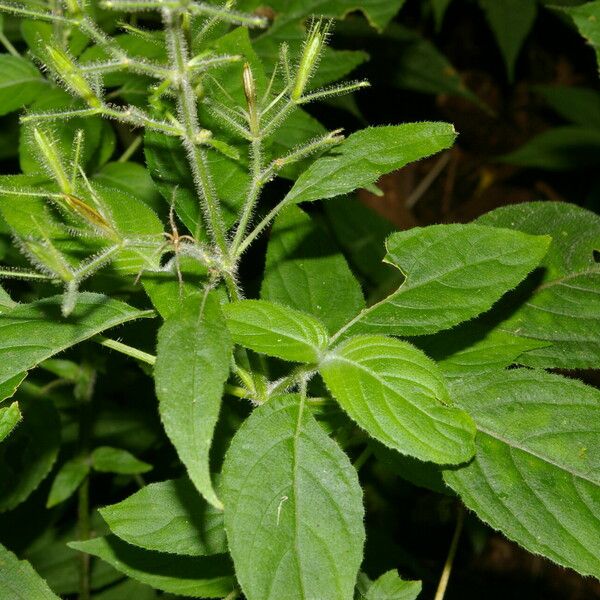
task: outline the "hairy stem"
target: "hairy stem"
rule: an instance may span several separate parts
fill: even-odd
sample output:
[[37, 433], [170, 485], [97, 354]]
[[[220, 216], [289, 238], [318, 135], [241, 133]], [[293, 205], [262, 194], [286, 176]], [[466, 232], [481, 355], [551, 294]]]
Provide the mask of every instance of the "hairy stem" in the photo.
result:
[[173, 64], [173, 70], [177, 73], [179, 88], [177, 94], [177, 102], [178, 110], [185, 132], [183, 143], [187, 153], [196, 188], [209, 230], [216, 245], [225, 257], [229, 255], [221, 209], [210, 175], [206, 151], [198, 143], [198, 137], [201, 131], [198, 121], [196, 99], [190, 80], [188, 65], [190, 59], [184, 32], [179, 14], [164, 9], [163, 17], [170, 58]]

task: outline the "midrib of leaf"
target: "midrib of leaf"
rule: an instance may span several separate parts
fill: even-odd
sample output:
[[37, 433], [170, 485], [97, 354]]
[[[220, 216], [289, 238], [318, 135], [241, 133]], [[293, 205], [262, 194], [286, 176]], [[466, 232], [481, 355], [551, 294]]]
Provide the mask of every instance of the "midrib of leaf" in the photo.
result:
[[[552, 280], [542, 284], [535, 289], [534, 293], [554, 286], [562, 284], [566, 281], [582, 276], [589, 275], [600, 275], [600, 268], [592, 268], [566, 275], [558, 279]], [[582, 291], [587, 291], [594, 292], [594, 290], [588, 290], [582, 288]], [[579, 288], [572, 288], [575, 289], [581, 289]]]
[[553, 460], [522, 445], [513, 440], [508, 440], [499, 434], [477, 424], [477, 428], [478, 432], [483, 433], [496, 440], [506, 445], [510, 448], [515, 448], [540, 460], [554, 467], [567, 473], [573, 477], [577, 477], [592, 484], [592, 485], [599, 486], [600, 482], [592, 479], [576, 470], [571, 470], [565, 466], [558, 463]]
[[[293, 480], [292, 484], [294, 492], [294, 546], [296, 553], [296, 560], [299, 577], [299, 581], [302, 597], [305, 598], [305, 588], [302, 573], [298, 535], [300, 525], [298, 511], [298, 489], [297, 485], [298, 479], [298, 441], [300, 433], [302, 417], [305, 399], [302, 396], [298, 410], [298, 416], [294, 433], [293, 442], [292, 474]], [[272, 587], [274, 580], [273, 578], [271, 586]]]

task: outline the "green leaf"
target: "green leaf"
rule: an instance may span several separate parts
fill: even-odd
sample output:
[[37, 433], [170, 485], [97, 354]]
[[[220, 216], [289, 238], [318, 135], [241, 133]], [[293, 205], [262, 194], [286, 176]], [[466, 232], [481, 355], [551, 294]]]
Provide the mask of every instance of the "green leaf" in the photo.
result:
[[446, 378], [456, 378], [478, 376], [484, 373], [508, 367], [521, 361], [521, 357], [530, 350], [549, 346], [551, 342], [546, 342], [520, 337], [499, 329], [494, 329], [494, 324], [487, 324], [485, 318], [468, 322], [452, 329], [432, 336], [421, 337], [416, 340], [417, 345], [429, 356], [435, 360]]
[[216, 295], [212, 292], [201, 305], [194, 297], [186, 302], [180, 313], [167, 319], [159, 331], [155, 372], [156, 391], [159, 401], [159, 410], [165, 431], [173, 444], [193, 483], [206, 500], [218, 508], [223, 507], [212, 486], [209, 465], [209, 454], [214, 429], [218, 418], [224, 384], [229, 374], [232, 344]]
[[420, 581], [410, 581], [402, 580], [396, 571], [392, 570], [385, 573], [375, 580], [366, 593], [365, 600], [416, 600], [421, 591], [422, 586]]
[[357, 132], [351, 135], [328, 155], [318, 159], [301, 175], [285, 198], [289, 204], [329, 198], [348, 193], [358, 188], [363, 188], [373, 183], [382, 175], [398, 169], [409, 163], [431, 155], [452, 145], [456, 136], [454, 129], [449, 123], [420, 122], [394, 126], [371, 127]]
[[600, 130], [576, 125], [551, 128], [536, 136], [514, 151], [499, 158], [501, 162], [524, 167], [539, 168], [561, 171], [586, 168], [600, 163]]
[[364, 539], [362, 494], [356, 473], [346, 456], [318, 425], [297, 394], [273, 398], [256, 409], [240, 428], [233, 439], [224, 463], [222, 494], [225, 506], [225, 527], [239, 582], [248, 600], [335, 598], [339, 600], [351, 600], [357, 573], [361, 562]]
[[571, 16], [581, 34], [593, 48], [596, 54], [597, 61], [600, 67], [600, 0], [596, 0], [579, 6], [567, 7], [561, 9]]
[[353, 267], [372, 284], [378, 285], [385, 284], [392, 276], [400, 275], [396, 269], [382, 262], [385, 254], [384, 240], [395, 230], [392, 224], [364, 205], [356, 197], [346, 196], [338, 198], [334, 198], [324, 204], [325, 211], [338, 243], [346, 251]]
[[94, 449], [91, 455], [91, 465], [94, 470], [101, 472], [105, 472], [129, 475], [141, 474], [151, 470], [152, 466], [138, 459], [128, 451], [117, 448], [104, 446]]
[[536, 0], [479, 0], [480, 5], [484, 12], [502, 53], [510, 82], [514, 80], [515, 64], [520, 51], [526, 38], [533, 26], [537, 13], [537, 7]]
[[235, 584], [230, 563], [225, 555], [217, 555], [209, 557], [185, 557], [144, 550], [128, 544], [111, 535], [80, 542], [70, 542], [69, 547], [99, 557], [127, 576], [158, 589], [171, 593], [198, 598], [222, 598], [233, 591]]
[[548, 248], [551, 239], [547, 236], [533, 236], [506, 229], [501, 230], [474, 224], [449, 224], [415, 228], [394, 234], [387, 239], [387, 254], [384, 260], [400, 269], [405, 276], [405, 280], [396, 292], [365, 310], [339, 331], [346, 336], [356, 333], [381, 333], [407, 336], [427, 334], [452, 327], [489, 309], [505, 293], [521, 282], [531, 270], [539, 264]]
[[369, 444], [373, 451], [378, 462], [388, 470], [417, 487], [424, 488], [435, 492], [439, 494], [448, 495], [452, 494], [450, 490], [444, 482], [442, 474], [442, 466], [433, 463], [420, 461], [412, 457], [400, 454], [373, 440], [370, 440]]
[[25, 500], [34, 491], [50, 472], [57, 457], [60, 446], [60, 420], [56, 409], [51, 401], [41, 396], [25, 396], [19, 392], [19, 406], [23, 415], [23, 419], [18, 428], [0, 444], [0, 512], [11, 510]]
[[[322, 15], [328, 17], [344, 17], [349, 13], [359, 9], [365, 16], [371, 25], [380, 31], [384, 29], [390, 20], [394, 17], [404, 4], [405, 0], [270, 0], [269, 4], [279, 15], [272, 28], [278, 31], [282, 25], [295, 21], [303, 21], [308, 17], [314, 15]], [[247, 10], [263, 5], [262, 0], [241, 0], [240, 8]]]
[[0, 544], [0, 596], [12, 600], [59, 600], [59, 597], [54, 594], [43, 579], [38, 575], [27, 561], [18, 559], [15, 555]]
[[126, 542], [150, 550], [192, 556], [201, 556], [228, 552], [223, 525], [223, 513], [204, 501], [198, 494], [192, 483], [186, 478], [149, 484], [123, 501], [100, 509], [100, 513], [114, 534]]
[[431, 0], [435, 23], [436, 27], [436, 32], [441, 30], [446, 12], [452, 0]]
[[474, 450], [474, 426], [468, 414], [452, 406], [443, 377], [434, 362], [411, 344], [388, 337], [372, 335], [351, 338], [330, 352], [319, 366], [319, 371], [333, 396], [354, 421], [374, 438], [398, 452], [424, 460], [441, 464], [453, 464], [463, 462], [472, 457]]
[[552, 85], [536, 85], [533, 89], [540, 94], [549, 105], [561, 116], [571, 122], [586, 127], [592, 127], [600, 129], [600, 92], [590, 88]]
[[[381, 83], [386, 83], [391, 80], [392, 84], [400, 88], [414, 90], [418, 92], [430, 94], [448, 94], [464, 98], [483, 108], [489, 110], [485, 104], [466, 86], [460, 75], [444, 54], [431, 42], [423, 37], [417, 32], [398, 23], [392, 23], [384, 34], [384, 40], [388, 41], [385, 54], [378, 58], [385, 65], [382, 72], [385, 79]], [[394, 62], [385, 63], [386, 59]]]
[[265, 272], [261, 288], [261, 297], [266, 300], [279, 303], [313, 315], [321, 320], [331, 332], [335, 332], [365, 306], [361, 289], [342, 255], [331, 240], [326, 229], [295, 206], [289, 206], [280, 213], [273, 225], [267, 250]]
[[32, 63], [24, 58], [14, 56], [6, 54], [0, 54], [0, 116], [17, 110], [31, 103], [50, 86]]
[[445, 480], [482, 519], [529, 550], [587, 575], [600, 576], [600, 437], [597, 426], [600, 419], [600, 392], [575, 380], [537, 371], [516, 369], [461, 382], [457, 390], [460, 405], [472, 415], [477, 425], [477, 452], [474, 460], [465, 467], [445, 472]]
[[597, 368], [600, 361], [600, 266], [593, 254], [600, 249], [600, 216], [574, 205], [557, 202], [540, 202], [515, 205], [497, 209], [480, 218], [480, 222], [490, 226], [509, 227], [531, 234], [549, 233], [552, 237], [552, 244], [541, 264], [543, 269], [532, 274], [520, 294], [511, 295], [513, 315], [499, 325], [500, 329], [525, 338], [546, 342], [547, 347], [531, 350], [520, 357], [519, 362], [526, 365], [552, 368]]
[[27, 373], [19, 373], [14, 376], [4, 381], [0, 382], [0, 402], [1, 402], [13, 396], [20, 385], [25, 378]]
[[327, 331], [322, 323], [312, 316], [284, 306], [263, 300], [243, 300], [225, 306], [224, 311], [228, 327], [235, 343], [260, 353], [290, 361], [310, 363], [317, 363], [329, 340]]
[[[156, 132], [146, 131], [144, 138], [144, 152], [149, 171], [158, 189], [169, 204], [174, 203], [177, 214], [194, 237], [201, 240], [205, 237], [197, 194], [186, 154], [179, 140]], [[246, 169], [238, 162], [209, 150], [207, 155], [214, 185], [222, 204], [226, 224], [231, 225], [236, 218], [248, 186], [249, 177]]]
[[124, 303], [99, 294], [85, 292], [78, 294], [76, 307], [68, 318], [62, 318], [61, 311], [62, 296], [55, 296], [27, 304], [18, 306], [8, 313], [0, 315], [0, 382], [5, 382], [16, 375], [34, 367], [44, 360], [63, 350], [110, 328], [138, 318], [152, 316], [152, 311], [140, 311]]
[[79, 456], [64, 463], [57, 473], [51, 487], [46, 504], [47, 509], [53, 507], [69, 498], [78, 488], [81, 483], [88, 475], [90, 467], [87, 461]]
[[107, 188], [116, 188], [140, 199], [150, 208], [157, 212], [164, 206], [159, 193], [148, 171], [144, 166], [134, 162], [109, 162], [100, 169], [94, 176], [94, 181], [99, 182]]
[[22, 419], [22, 416], [20, 412], [18, 402], [14, 402], [6, 407], [0, 408], [0, 443], [9, 435]]

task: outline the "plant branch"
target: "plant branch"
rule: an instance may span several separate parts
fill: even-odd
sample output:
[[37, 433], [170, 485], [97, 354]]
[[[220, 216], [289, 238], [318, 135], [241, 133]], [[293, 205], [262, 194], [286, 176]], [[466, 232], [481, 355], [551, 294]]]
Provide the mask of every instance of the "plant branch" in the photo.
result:
[[443, 600], [446, 591], [458, 545], [464, 522], [465, 510], [461, 503], [459, 507], [455, 528], [447, 556], [439, 582], [434, 600]]

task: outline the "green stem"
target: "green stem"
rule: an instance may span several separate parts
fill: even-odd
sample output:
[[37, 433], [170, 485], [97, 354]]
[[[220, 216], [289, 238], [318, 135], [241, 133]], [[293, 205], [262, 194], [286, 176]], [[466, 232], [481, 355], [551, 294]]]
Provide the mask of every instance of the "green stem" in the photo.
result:
[[127, 162], [136, 151], [141, 146], [143, 139], [141, 135], [138, 135], [118, 159], [117, 162]]
[[372, 447], [368, 444], [354, 462], [353, 465], [358, 472], [367, 461], [373, 453]]
[[19, 53], [8, 39], [3, 32], [0, 31], [0, 42], [12, 56], [19, 57], [21, 57]]
[[287, 202], [286, 198], [284, 198], [265, 216], [237, 247], [235, 251], [234, 258], [241, 256], [244, 252], [252, 243], [272, 221], [282, 209], [286, 206]]
[[252, 180], [250, 186], [236, 232], [231, 248], [232, 255], [235, 255], [237, 248], [241, 242], [253, 213], [263, 185], [262, 176], [262, 159], [261, 138], [254, 137], [251, 144], [252, 168]]
[[206, 220], [214, 241], [225, 258], [229, 254], [220, 204], [212, 182], [208, 166], [206, 151], [198, 145], [197, 140], [201, 130], [198, 121], [196, 97], [192, 87], [189, 75], [188, 65], [190, 58], [184, 33], [180, 20], [180, 15], [164, 9], [163, 17], [167, 42], [173, 62], [172, 66], [178, 77], [179, 89], [177, 95], [177, 102], [178, 110], [185, 132], [183, 143], [187, 153], [196, 188]]
[[443, 600], [447, 587], [456, 554], [461, 533], [463, 528], [465, 511], [463, 506], [460, 505], [455, 528], [447, 556], [440, 579], [434, 600]]
[[[89, 539], [91, 530], [89, 512], [89, 476], [86, 476], [84, 480], [81, 484], [78, 491], [78, 535], [81, 542]], [[90, 600], [90, 555], [82, 551], [79, 556], [79, 600]]]
[[111, 349], [150, 365], [154, 365], [156, 361], [156, 356], [150, 354], [121, 342], [106, 337], [101, 335], [97, 335], [92, 338], [92, 340], [103, 346]]

